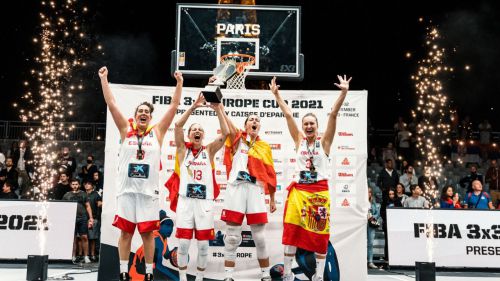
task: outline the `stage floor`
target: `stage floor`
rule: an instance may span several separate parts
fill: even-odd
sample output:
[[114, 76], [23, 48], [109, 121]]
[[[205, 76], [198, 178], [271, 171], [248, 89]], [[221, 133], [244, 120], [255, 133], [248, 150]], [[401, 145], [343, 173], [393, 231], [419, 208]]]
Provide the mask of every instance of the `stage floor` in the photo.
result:
[[[97, 281], [97, 264], [84, 267], [77, 266], [70, 264], [49, 264], [48, 275], [48, 280], [64, 280], [87, 281]], [[500, 272], [471, 272], [473, 271], [459, 272], [447, 271], [437, 273], [437, 281], [500, 281]], [[367, 281], [415, 281], [415, 271], [395, 270], [387, 271], [383, 270], [370, 270]], [[0, 263], [0, 280], [5, 281], [22, 281], [26, 280], [26, 264]], [[250, 279], [244, 280], [237, 279], [240, 281], [256, 281]], [[75, 278], [70, 280], [66, 277]]]

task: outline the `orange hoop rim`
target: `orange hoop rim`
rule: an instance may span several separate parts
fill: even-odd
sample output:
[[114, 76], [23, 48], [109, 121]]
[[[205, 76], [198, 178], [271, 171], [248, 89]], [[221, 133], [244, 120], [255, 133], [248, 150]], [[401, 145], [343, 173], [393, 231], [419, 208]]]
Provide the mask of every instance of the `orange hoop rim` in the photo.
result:
[[238, 73], [243, 73], [246, 67], [246, 66], [253, 65], [255, 62], [255, 57], [251, 55], [245, 54], [225, 54], [220, 57], [220, 62], [223, 63], [226, 59], [231, 58], [239, 57], [248, 59], [248, 61], [238, 62], [236, 62], [237, 70]]

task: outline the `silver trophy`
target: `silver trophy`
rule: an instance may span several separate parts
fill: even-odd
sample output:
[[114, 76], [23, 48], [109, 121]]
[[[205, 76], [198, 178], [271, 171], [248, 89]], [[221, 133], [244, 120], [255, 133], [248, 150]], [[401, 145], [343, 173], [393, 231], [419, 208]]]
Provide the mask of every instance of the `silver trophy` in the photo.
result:
[[206, 101], [212, 103], [220, 103], [222, 99], [222, 94], [219, 86], [224, 86], [224, 82], [231, 78], [236, 72], [236, 62], [233, 60], [228, 60], [221, 64], [212, 71], [216, 79], [210, 83], [201, 91], [204, 96]]

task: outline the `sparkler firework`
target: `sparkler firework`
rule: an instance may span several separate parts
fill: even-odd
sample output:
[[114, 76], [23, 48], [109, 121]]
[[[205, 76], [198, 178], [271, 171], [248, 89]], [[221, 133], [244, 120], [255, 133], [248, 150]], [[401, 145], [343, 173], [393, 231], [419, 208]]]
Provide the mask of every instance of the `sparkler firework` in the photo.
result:
[[75, 128], [73, 124], [67, 128], [62, 122], [74, 114], [74, 103], [73, 99], [75, 92], [83, 89], [82, 82], [75, 83], [73, 75], [76, 70], [87, 65], [82, 58], [95, 49], [90, 47], [92, 39], [85, 34], [82, 25], [84, 16], [89, 10], [80, 3], [74, 0], [67, 0], [63, 1], [41, 1], [39, 33], [33, 40], [34, 47], [40, 50], [39, 54], [32, 59], [34, 66], [30, 71], [32, 78], [24, 82], [26, 91], [22, 98], [26, 101], [26, 109], [19, 109], [20, 117], [24, 122], [35, 122], [41, 125], [35, 128], [31, 127], [25, 134], [32, 147], [34, 159], [30, 164], [34, 165], [33, 182], [33, 188], [28, 197], [45, 201], [52, 187], [54, 178], [57, 174], [56, 165], [58, 146], [58, 140], [67, 140], [71, 131]]
[[[444, 145], [449, 143], [450, 123], [449, 125], [450, 112], [448, 102], [448, 98], [443, 88], [443, 84], [441, 80], [447, 73], [455, 71], [452, 67], [448, 67], [444, 62], [446, 49], [439, 46], [440, 33], [436, 27], [428, 27], [427, 30], [425, 46], [426, 50], [426, 57], [418, 62], [418, 70], [411, 78], [415, 83], [416, 92], [418, 100], [416, 107], [412, 112], [413, 117], [418, 121], [416, 132], [417, 148], [423, 161], [423, 167], [430, 172], [431, 177], [440, 178], [443, 167], [443, 163], [449, 162], [450, 159], [440, 154], [440, 148]], [[424, 196], [428, 198], [436, 198], [437, 194], [437, 183], [431, 183], [430, 185], [426, 183]]]

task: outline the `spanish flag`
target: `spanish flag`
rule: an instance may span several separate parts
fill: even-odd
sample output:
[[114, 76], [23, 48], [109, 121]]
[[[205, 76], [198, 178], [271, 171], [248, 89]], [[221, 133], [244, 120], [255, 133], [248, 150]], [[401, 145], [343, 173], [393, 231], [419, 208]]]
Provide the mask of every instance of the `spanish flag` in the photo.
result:
[[[169, 191], [170, 209], [175, 212], [176, 212], [177, 205], [179, 192], [180, 182], [180, 167], [179, 158], [177, 153], [175, 159], [174, 171], [170, 177], [165, 184], [165, 186]], [[214, 168], [214, 163], [211, 163], [212, 169], [212, 177], [214, 189], [214, 199], [216, 199], [220, 193], [220, 188], [215, 179]], [[198, 151], [192, 148], [193, 144], [189, 142], [185, 142], [186, 149], [192, 149], [193, 155], [197, 155]], [[206, 149], [203, 146], [202, 149]]]
[[309, 184], [299, 184], [294, 182], [290, 185], [288, 197], [285, 205], [284, 216], [284, 225], [282, 241], [283, 245], [289, 245], [298, 247], [306, 250], [323, 254], [327, 252], [330, 235], [330, 199], [328, 187], [328, 182], [326, 180], [315, 183]]
[[[264, 184], [265, 193], [267, 194], [275, 192], [277, 183], [276, 178], [276, 174], [274, 168], [274, 164], [271, 149], [268, 143], [262, 140], [257, 136], [256, 140], [252, 147], [248, 152], [248, 162], [247, 164], [250, 175], [256, 178], [256, 179]], [[235, 145], [240, 141], [246, 141], [247, 137], [247, 133], [239, 130], [236, 135], [232, 143], [228, 137], [225, 143], [224, 160], [224, 164], [226, 167], [226, 172], [228, 179], [232, 168], [232, 164]]]

